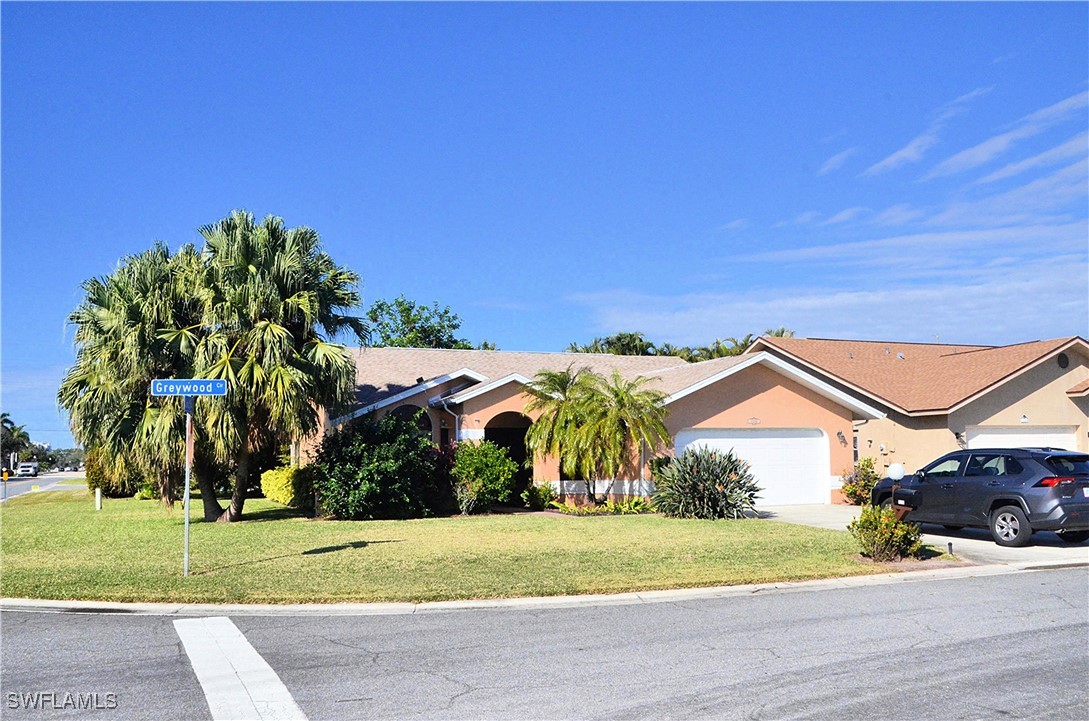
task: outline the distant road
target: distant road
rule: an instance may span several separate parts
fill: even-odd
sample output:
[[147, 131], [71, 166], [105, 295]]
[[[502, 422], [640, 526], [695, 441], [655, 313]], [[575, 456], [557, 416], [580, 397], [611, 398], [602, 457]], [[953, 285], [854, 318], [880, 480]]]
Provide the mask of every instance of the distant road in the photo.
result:
[[76, 489], [85, 488], [85, 486], [57, 486], [62, 481], [85, 478], [85, 472], [60, 472], [56, 473], [44, 473], [32, 478], [17, 478], [12, 476], [6, 485], [7, 489], [6, 497], [11, 498], [31, 492], [34, 486], [38, 486], [38, 491]]

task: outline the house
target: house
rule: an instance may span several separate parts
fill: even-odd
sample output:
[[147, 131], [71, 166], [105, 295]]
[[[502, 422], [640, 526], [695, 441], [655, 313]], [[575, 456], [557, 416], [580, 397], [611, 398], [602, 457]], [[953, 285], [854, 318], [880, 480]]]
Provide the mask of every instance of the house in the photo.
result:
[[746, 352], [750, 356], [768, 355], [810, 373], [832, 387], [882, 411], [881, 417], [856, 420], [853, 424], [854, 457], [875, 456], [878, 470], [900, 461], [910, 473], [942, 454], [959, 448], [1048, 446], [1089, 452], [1089, 342], [1078, 336], [1003, 346], [993, 346], [765, 337], [758, 339]]
[[[454, 440], [491, 440], [509, 449], [513, 459], [526, 460], [525, 433], [535, 417], [524, 412], [529, 398], [524, 387], [538, 371], [585, 367], [604, 375], [617, 371], [626, 378], [645, 377], [668, 397], [664, 400], [670, 411], [666, 423], [673, 443], [666, 449], [644, 449], [620, 478], [598, 483], [597, 494], [644, 495], [652, 491], [649, 464], [655, 453], [677, 453], [694, 444], [729, 449], [749, 461], [762, 491], [759, 504], [828, 503], [843, 471], [852, 465], [851, 435], [856, 424], [881, 420], [884, 414], [872, 402], [827, 381], [822, 375], [767, 351], [691, 364], [676, 357], [398, 348], [365, 348], [356, 350], [358, 408], [346, 415], [327, 420], [327, 428], [339, 427], [364, 414], [418, 416], [422, 429], [441, 445]], [[561, 477], [557, 458], [537, 457], [523, 480], [551, 481], [562, 494], [582, 494], [583, 481]]]

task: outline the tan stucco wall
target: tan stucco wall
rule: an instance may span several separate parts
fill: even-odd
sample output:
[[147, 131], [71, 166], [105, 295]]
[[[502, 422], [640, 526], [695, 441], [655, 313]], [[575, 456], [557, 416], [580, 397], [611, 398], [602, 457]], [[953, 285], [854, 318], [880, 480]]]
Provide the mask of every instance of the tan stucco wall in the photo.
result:
[[[1069, 366], [1061, 370], [1055, 358], [1050, 358], [960, 409], [948, 415], [910, 417], [891, 411], [886, 419], [855, 423], [859, 442], [859, 457], [876, 457], [878, 470], [882, 471], [895, 462], [902, 463], [909, 474], [943, 454], [960, 448], [956, 433], [964, 434], [969, 426], [1023, 427], [1030, 426], [1075, 426], [1077, 430], [1077, 450], [1089, 451], [1089, 419], [1087, 415], [1089, 404], [1085, 398], [1071, 398], [1065, 391], [1089, 377], [1089, 359], [1074, 351], [1068, 351]], [[1021, 424], [1021, 416], [1026, 416], [1029, 424]]]
[[1076, 426], [1077, 448], [1072, 450], [1089, 451], [1087, 435], [1089, 425], [1084, 404], [1066, 394], [1067, 390], [1089, 377], [1089, 360], [1076, 352], [1066, 352], [1070, 362], [1066, 369], [1060, 368], [1056, 360], [1051, 358], [949, 416], [949, 429], [956, 433], [963, 433], [968, 426], [989, 426], [1022, 427], [1021, 418], [1025, 416], [1030, 426]]
[[[838, 476], [853, 464], [850, 442], [852, 430], [852, 411], [775, 371], [757, 364], [670, 404], [671, 412], [665, 423], [672, 437], [685, 428], [727, 428], [750, 429], [795, 428], [818, 428], [823, 430], [829, 441], [830, 476]], [[836, 433], [842, 433], [846, 441], [841, 442]], [[754, 418], [760, 423], [749, 423]]]

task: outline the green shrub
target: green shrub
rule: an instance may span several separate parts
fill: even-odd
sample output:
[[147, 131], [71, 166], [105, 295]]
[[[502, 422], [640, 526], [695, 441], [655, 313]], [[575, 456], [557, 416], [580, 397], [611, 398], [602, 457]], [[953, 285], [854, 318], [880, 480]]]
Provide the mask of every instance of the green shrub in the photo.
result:
[[[108, 459], [102, 449], [95, 448], [87, 450], [84, 462], [87, 486], [89, 490], [101, 489], [104, 496], [109, 497], [131, 497], [139, 492], [145, 484], [143, 478], [138, 474], [131, 472], [119, 474], [110, 471]], [[154, 493], [148, 497], [156, 497]]]
[[876, 561], [891, 561], [916, 554], [921, 547], [920, 530], [917, 524], [897, 519], [895, 510], [891, 508], [882, 508], [867, 504], [862, 507], [860, 515], [848, 525], [847, 529], [858, 542], [862, 554]]
[[313, 486], [308, 469], [289, 466], [285, 466], [265, 471], [261, 476], [261, 490], [266, 498], [282, 505], [309, 512], [313, 510]]
[[443, 453], [420, 433], [414, 422], [388, 415], [378, 420], [366, 416], [325, 438], [315, 460], [309, 467], [321, 511], [335, 518], [359, 520], [415, 518], [446, 514], [452, 509], [452, 492]]
[[754, 511], [755, 499], [760, 490], [749, 470], [749, 463], [735, 456], [732, 451], [722, 452], [700, 447], [687, 449], [682, 456], [661, 468], [651, 500], [652, 507], [665, 515], [675, 517], [708, 519], [737, 518]]
[[649, 463], [652, 479], [657, 480], [660, 476], [663, 470], [671, 464], [674, 459], [670, 456], [658, 456], [650, 459]]
[[619, 515], [625, 515], [649, 513], [654, 512], [651, 505], [644, 497], [634, 497], [621, 501], [615, 501], [607, 500], [600, 504], [571, 505], [557, 501], [551, 501], [550, 506], [564, 514], [578, 516]]
[[513, 491], [513, 481], [518, 469], [517, 463], [510, 458], [507, 450], [487, 440], [479, 442], [464, 442], [457, 445], [451, 473], [457, 503], [462, 515], [484, 511], [494, 503], [508, 501]]
[[875, 459], [871, 457], [859, 459], [851, 472], [845, 472], [841, 479], [842, 483], [841, 490], [849, 502], [855, 505], [869, 504], [871, 491], [880, 478], [874, 467]]
[[521, 497], [527, 507], [533, 510], [539, 511], [549, 507], [557, 499], [557, 494], [552, 484], [547, 481], [537, 483], [533, 483], [521, 493]]

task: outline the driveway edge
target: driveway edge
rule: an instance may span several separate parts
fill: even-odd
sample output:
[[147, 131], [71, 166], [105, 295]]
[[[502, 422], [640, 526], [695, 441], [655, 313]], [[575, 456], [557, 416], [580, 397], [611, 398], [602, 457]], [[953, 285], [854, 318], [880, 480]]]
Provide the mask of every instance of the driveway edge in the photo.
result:
[[121, 603], [75, 600], [54, 600], [7, 598], [0, 599], [0, 611], [178, 616], [226, 615], [231, 616], [328, 616], [405, 615], [487, 609], [540, 609], [642, 604], [750, 596], [760, 594], [831, 590], [866, 586], [978, 577], [1072, 568], [1089, 568], [1089, 563], [1051, 563], [995, 564], [801, 581], [605, 594], [425, 602], [314, 604], [196, 604], [174, 603]]

